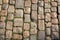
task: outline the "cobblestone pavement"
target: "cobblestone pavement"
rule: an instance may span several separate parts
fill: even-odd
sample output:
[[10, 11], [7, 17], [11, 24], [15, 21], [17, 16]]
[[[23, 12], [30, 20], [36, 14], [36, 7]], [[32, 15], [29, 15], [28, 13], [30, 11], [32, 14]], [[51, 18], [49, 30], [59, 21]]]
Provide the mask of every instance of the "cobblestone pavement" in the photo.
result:
[[0, 40], [60, 40], [59, 37], [60, 22], [60, 0], [0, 0]]

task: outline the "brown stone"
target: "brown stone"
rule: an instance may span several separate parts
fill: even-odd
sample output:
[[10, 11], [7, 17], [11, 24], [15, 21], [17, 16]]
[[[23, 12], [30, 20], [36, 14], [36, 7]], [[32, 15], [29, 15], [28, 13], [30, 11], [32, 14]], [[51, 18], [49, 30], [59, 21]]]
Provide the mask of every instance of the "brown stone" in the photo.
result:
[[37, 4], [32, 4], [32, 10], [37, 10]]
[[32, 3], [37, 3], [39, 1], [37, 0], [32, 0]]
[[56, 12], [57, 12], [57, 7], [51, 7], [51, 11]]
[[50, 2], [50, 0], [44, 0], [44, 2]]
[[45, 12], [51, 12], [51, 10], [49, 9], [45, 9]]
[[52, 19], [52, 24], [58, 24], [58, 19]]
[[46, 23], [46, 27], [51, 27], [51, 22], [46, 22], [45, 25]]
[[4, 22], [6, 19], [6, 17], [2, 16], [1, 15], [1, 20], [0, 21]]
[[8, 3], [10, 1], [8, 0], [3, 0], [3, 3]]
[[57, 6], [57, 2], [51, 2], [52, 7], [53, 6]]
[[46, 40], [51, 40], [51, 37], [46, 37]]
[[0, 29], [0, 34], [5, 34], [5, 29]]
[[38, 5], [40, 6], [44, 6], [44, 1], [38, 1]]

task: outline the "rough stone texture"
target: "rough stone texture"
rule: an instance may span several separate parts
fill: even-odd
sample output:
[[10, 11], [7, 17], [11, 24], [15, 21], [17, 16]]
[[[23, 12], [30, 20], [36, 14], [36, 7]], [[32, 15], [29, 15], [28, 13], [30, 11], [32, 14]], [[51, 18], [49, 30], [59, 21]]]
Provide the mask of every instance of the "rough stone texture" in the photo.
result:
[[0, 40], [60, 40], [60, 0], [0, 0]]

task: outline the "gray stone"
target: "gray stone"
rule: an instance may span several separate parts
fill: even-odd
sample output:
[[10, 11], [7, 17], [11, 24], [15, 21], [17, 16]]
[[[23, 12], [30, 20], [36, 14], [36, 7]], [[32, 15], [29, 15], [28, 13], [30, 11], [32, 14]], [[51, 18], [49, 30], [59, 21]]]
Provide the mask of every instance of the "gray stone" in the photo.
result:
[[37, 5], [41, 6], [44, 6], [44, 1], [37, 1], [40, 3]]
[[29, 40], [29, 38], [25, 38], [22, 40]]
[[2, 4], [2, 0], [0, 0], [0, 4]]
[[51, 40], [51, 37], [46, 37], [46, 40]]
[[30, 40], [37, 40], [37, 36], [35, 35], [30, 35]]
[[51, 12], [51, 10], [49, 9], [45, 9], [45, 12]]
[[58, 19], [52, 19], [52, 24], [58, 24]]
[[0, 40], [4, 40], [5, 36], [0, 34]]
[[45, 3], [45, 8], [50, 8], [51, 7], [50, 3]]
[[45, 32], [43, 31], [39, 31], [38, 34], [38, 40], [45, 40]]
[[10, 0], [10, 4], [15, 4], [15, 0]]
[[24, 0], [16, 0], [15, 8], [24, 8]]
[[57, 7], [51, 7], [51, 11], [56, 12], [57, 12]]
[[0, 10], [1, 12], [1, 7], [2, 7], [0, 4]]
[[8, 4], [3, 4], [2, 8], [4, 9], [8, 9]]

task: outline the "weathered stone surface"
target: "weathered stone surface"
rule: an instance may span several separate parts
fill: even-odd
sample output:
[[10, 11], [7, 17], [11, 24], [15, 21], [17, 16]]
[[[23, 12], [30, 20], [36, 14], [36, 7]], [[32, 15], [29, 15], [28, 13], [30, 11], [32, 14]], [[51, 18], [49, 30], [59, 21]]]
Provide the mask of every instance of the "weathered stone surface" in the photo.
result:
[[16, 12], [14, 16], [17, 17], [23, 17], [23, 10], [21, 9], [16, 9], [16, 11], [14, 12]]
[[0, 34], [0, 40], [4, 40], [5, 36]]
[[31, 16], [32, 21], [37, 21], [37, 11], [32, 11]]
[[6, 38], [12, 38], [12, 31], [8, 30], [6, 32]]
[[50, 22], [46, 22], [45, 25], [46, 23], [46, 27], [51, 27], [52, 23]]
[[25, 0], [25, 6], [30, 7], [31, 5], [31, 1], [29, 0]]
[[49, 9], [45, 9], [45, 12], [51, 12], [51, 10]]
[[31, 8], [29, 7], [25, 7], [24, 12], [28, 14], [30, 14], [31, 10]]
[[58, 19], [60, 23], [60, 15], [58, 15]]
[[46, 40], [51, 40], [51, 37], [46, 37]]
[[35, 35], [31, 35], [30, 38], [30, 40], [38, 40], [36, 38], [38, 37]]
[[13, 22], [9, 21], [7, 21], [6, 29], [12, 30], [13, 24]]
[[2, 16], [7, 16], [7, 10], [2, 10], [1, 13]]
[[48, 13], [46, 13], [45, 16], [45, 21], [51, 21], [51, 15]]
[[44, 6], [44, 1], [38, 1], [39, 5], [38, 3], [39, 6]]
[[52, 19], [52, 24], [58, 24], [58, 19]]
[[0, 0], [0, 4], [2, 4], [2, 0]]
[[23, 19], [21, 18], [15, 18], [14, 21], [14, 26], [23, 26]]
[[37, 10], [37, 4], [32, 4], [32, 10]]
[[3, 9], [7, 10], [8, 8], [8, 4], [4, 4], [2, 5], [2, 9]]
[[24, 38], [29, 37], [29, 31], [24, 31], [23, 34]]
[[31, 27], [32, 29], [37, 28], [37, 23], [33, 22], [31, 22]]
[[56, 12], [52, 12], [51, 15], [52, 18], [57, 18], [57, 13]]
[[30, 34], [37, 34], [37, 29], [35, 27], [34, 29], [30, 29]]
[[44, 2], [50, 2], [50, 0], [44, 0]]
[[22, 35], [18, 34], [13, 34], [13, 39], [16, 39], [14, 40], [19, 39], [19, 40], [22, 39]]
[[38, 23], [38, 29], [41, 30], [45, 30], [44, 20], [39, 20]]
[[44, 19], [44, 14], [39, 14], [38, 17], [38, 19]]
[[50, 28], [46, 28], [46, 35], [51, 35], [51, 29]]
[[22, 33], [22, 27], [13, 27], [13, 32], [16, 33]]
[[52, 7], [53, 6], [57, 6], [57, 2], [51, 2]]
[[56, 31], [55, 32], [57, 31], [58, 33], [59, 29], [58, 25], [52, 25], [52, 31]]
[[10, 1], [8, 0], [3, 0], [3, 3], [8, 3]]
[[57, 7], [51, 7], [51, 11], [56, 12], [57, 12]]
[[29, 14], [25, 14], [24, 17], [24, 22], [30, 22], [30, 15]]
[[1, 20], [0, 21], [4, 22], [6, 19], [6, 17], [2, 16], [1, 15]]
[[24, 23], [24, 30], [29, 30], [30, 28], [30, 27], [29, 23]]
[[5, 26], [5, 22], [0, 22], [0, 28], [5, 28], [6, 24]]
[[2, 7], [0, 4], [0, 10], [1, 12], [1, 7]]
[[37, 3], [39, 1], [37, 0], [32, 0], [32, 3]]
[[8, 19], [9, 20], [13, 20], [14, 16], [11, 12], [10, 14], [9, 12], [7, 20]]
[[45, 8], [51, 8], [51, 7], [50, 3], [45, 3]]
[[2, 34], [0, 35], [5, 34], [5, 29], [0, 29], [0, 34]]
[[9, 13], [14, 13], [14, 6], [13, 5], [9, 5], [8, 12]]
[[53, 32], [52, 35], [52, 39], [54, 40], [58, 40], [59, 38], [59, 33], [57, 32]]
[[60, 15], [60, 6], [58, 6], [58, 12]]
[[29, 40], [29, 38], [25, 38], [22, 40]]
[[44, 40], [45, 38], [45, 32], [43, 31], [39, 31], [38, 34], [38, 40]]
[[24, 8], [24, 0], [16, 0], [15, 8]]
[[43, 7], [38, 7], [38, 12], [39, 14], [43, 14], [44, 12], [44, 11]]
[[10, 4], [15, 4], [15, 0], [10, 0]]

